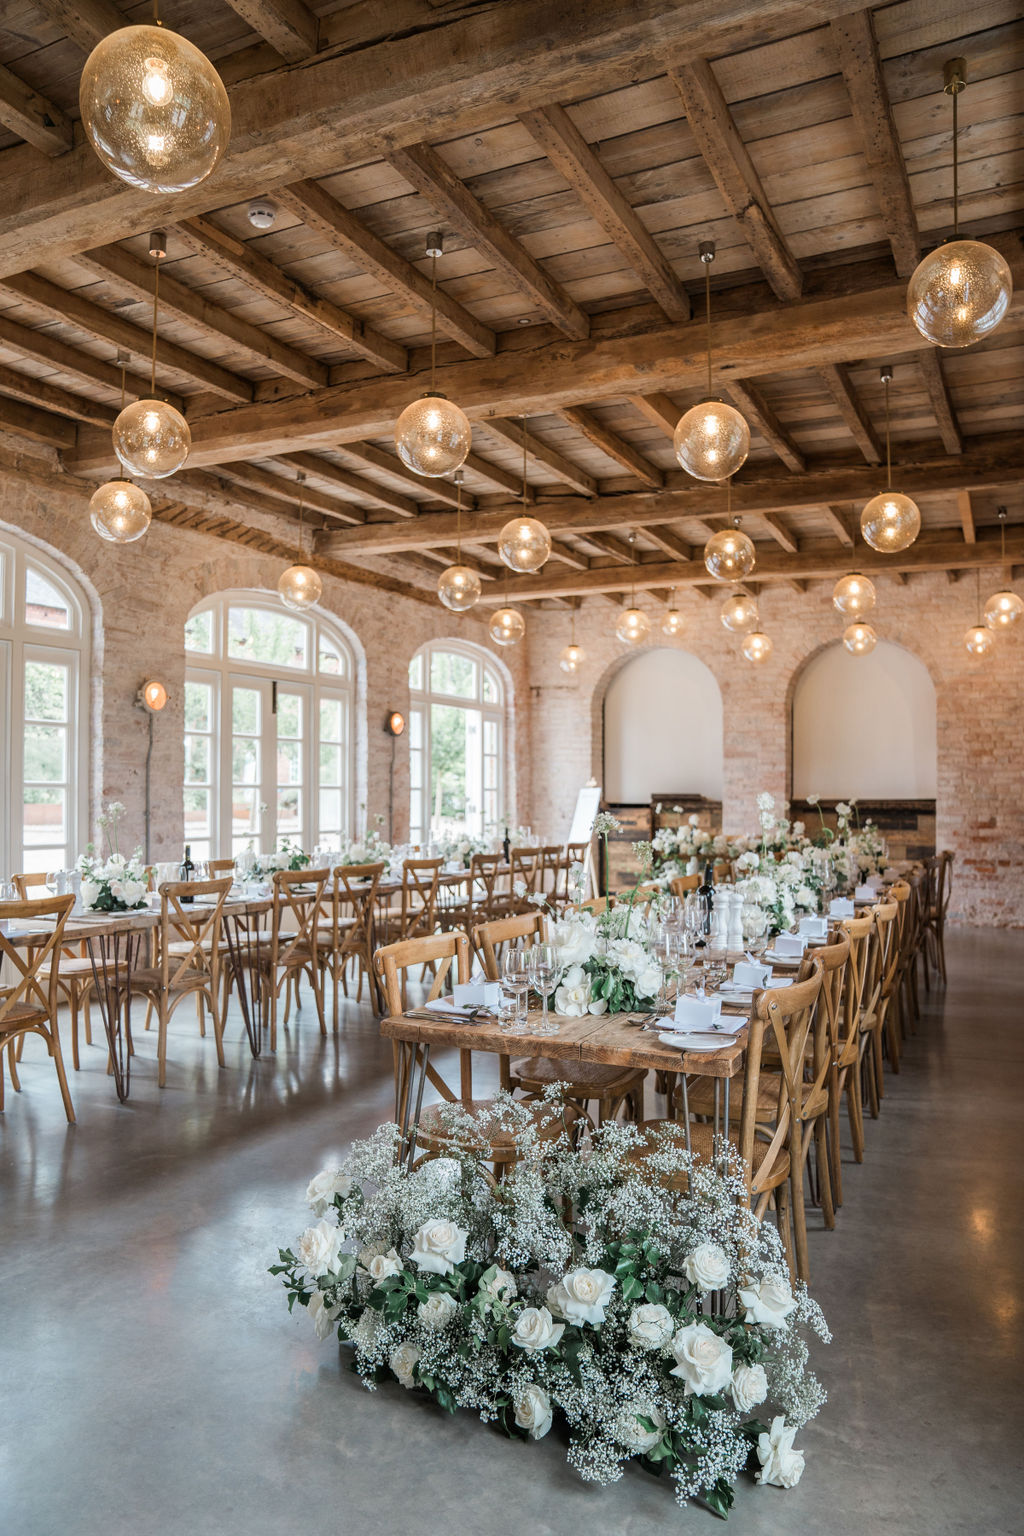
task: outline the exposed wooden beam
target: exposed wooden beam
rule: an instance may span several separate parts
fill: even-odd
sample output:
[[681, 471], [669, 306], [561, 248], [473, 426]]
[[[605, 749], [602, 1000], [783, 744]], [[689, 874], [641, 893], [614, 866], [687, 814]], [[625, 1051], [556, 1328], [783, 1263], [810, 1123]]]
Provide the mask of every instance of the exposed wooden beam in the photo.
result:
[[575, 427], [608, 457], [619, 464], [648, 487], [659, 488], [664, 484], [664, 474], [637, 449], [618, 434], [605, 426], [589, 411], [581, 407], [566, 407], [560, 413], [564, 420]]
[[403, 517], [414, 516], [419, 510], [418, 503], [365, 477], [347, 470], [319, 456], [305, 453], [279, 456], [280, 462], [347, 491], [376, 506], [382, 507]]
[[477, 358], [490, 357], [497, 347], [494, 333], [440, 287], [433, 289], [429, 278], [372, 232], [354, 215], [315, 182], [307, 180], [280, 189], [276, 195], [279, 201], [305, 225], [354, 260], [361, 270], [373, 276], [393, 293], [398, 294], [417, 311], [428, 316], [436, 304], [438, 328], [451, 337]]
[[41, 9], [50, 16], [85, 53], [91, 52], [95, 45], [111, 32], [129, 24], [129, 20], [111, 0], [38, 0]]
[[837, 363], [822, 367], [821, 374], [847, 427], [865, 458], [871, 464], [882, 463], [883, 454], [878, 438], [851, 384], [845, 366]]
[[657, 392], [653, 394], [644, 395], [632, 394], [627, 397], [631, 405], [652, 424], [662, 430], [670, 438], [674, 438], [675, 429], [682, 413], [665, 393]]
[[4, 365], [0, 365], [0, 394], [7, 396], [75, 420], [89, 423], [95, 426], [110, 428], [117, 413], [111, 408], [40, 379], [26, 375]]
[[317, 18], [301, 0], [226, 0], [232, 9], [256, 32], [262, 37], [288, 62], [295, 63], [317, 52], [318, 30]]
[[805, 594], [810, 583], [806, 580], [795, 578], [788, 581], [787, 585], [795, 592], [799, 595]]
[[687, 320], [691, 312], [689, 296], [663, 252], [566, 111], [556, 104], [521, 114], [521, 121], [544, 153], [620, 252], [670, 319]]
[[946, 381], [939, 352], [933, 347], [920, 353], [919, 362], [923, 379], [937, 424], [944, 444], [949, 453], [960, 455], [963, 451], [963, 441]]
[[[148, 368], [152, 349], [151, 333], [73, 292], [63, 289], [35, 273], [24, 273], [3, 278], [2, 287], [59, 321], [81, 330], [116, 349], [125, 349], [136, 362]], [[253, 386], [246, 380], [174, 343], [157, 338], [157, 369], [168, 369], [234, 401], [251, 401]]]
[[761, 514], [760, 521], [775, 541], [785, 550], [789, 553], [797, 553], [799, 547], [795, 538], [778, 516], [770, 513]]
[[822, 504], [818, 510], [829, 524], [839, 541], [848, 549], [853, 549], [855, 544], [855, 538], [852, 526], [852, 520], [842, 508]]
[[645, 526], [643, 530], [645, 537], [656, 544], [662, 550], [676, 559], [685, 563], [693, 558], [693, 550], [681, 537], [666, 527]]
[[564, 563], [576, 569], [588, 569], [591, 563], [590, 558], [578, 550], [568, 545], [562, 540], [552, 539], [552, 554]]
[[[267, 366], [307, 387], [325, 387], [328, 382], [328, 367], [275, 337], [162, 271], [159, 297], [160, 311], [180, 318], [231, 346], [244, 350], [255, 364]], [[120, 247], [109, 246], [76, 256], [76, 263], [121, 291], [142, 299], [152, 299], [154, 268]]]
[[590, 333], [589, 317], [559, 284], [550, 277], [539, 264], [455, 174], [435, 149], [425, 143], [389, 153], [388, 162], [477, 250], [488, 257], [513, 285], [547, 319], [565, 334], [576, 339], [585, 339]]
[[963, 535], [964, 542], [973, 545], [976, 541], [976, 529], [970, 489], [961, 489], [957, 491], [958, 509]]
[[[503, 467], [481, 457], [471, 451], [464, 462], [464, 468], [488, 482], [499, 490], [504, 491], [521, 502], [523, 498], [523, 488], [520, 477]], [[536, 499], [536, 489], [528, 485], [526, 489], [526, 499], [528, 503]]]
[[733, 380], [728, 387], [728, 392], [735, 406], [744, 416], [748, 423], [767, 443], [787, 467], [797, 473], [802, 472], [806, 465], [805, 457], [782, 426], [773, 410], [757, 387], [749, 381], [743, 383]]
[[0, 64], [0, 122], [11, 131], [46, 154], [52, 156], [60, 155], [71, 149], [73, 142], [73, 125], [61, 109], [29, 87], [7, 68]]
[[76, 434], [75, 424], [65, 418], [14, 399], [0, 398], [0, 430], [6, 430], [62, 450], [70, 449], [74, 445]]
[[635, 558], [633, 549], [629, 544], [609, 533], [591, 531], [581, 537], [605, 554], [610, 556], [619, 563], [634, 564]]
[[366, 517], [365, 512], [349, 503], [343, 503], [306, 483], [300, 486], [294, 477], [286, 478], [258, 466], [239, 462], [227, 467], [226, 473], [241, 484], [271, 494], [298, 505], [300, 501], [307, 508], [314, 509], [332, 519], [351, 525], [363, 525]]
[[680, 94], [696, 143], [730, 213], [735, 219], [775, 294], [784, 301], [798, 298], [802, 290], [802, 273], [775, 220], [758, 175], [708, 59], [698, 56], [668, 74]]
[[905, 161], [883, 73], [871, 8], [867, 8], [832, 20], [831, 31], [858, 132], [879, 201], [898, 274], [909, 278], [920, 257], [920, 237]]
[[[406, 467], [397, 456], [370, 443], [347, 442], [336, 446], [341, 454], [355, 459], [388, 475], [432, 500], [445, 502], [453, 507], [457, 506], [458, 494], [455, 485], [442, 478], [434, 479], [420, 476]], [[464, 510], [472, 510], [476, 504], [475, 499], [463, 489], [462, 504]]]
[[[67, 344], [47, 330], [38, 330], [22, 325], [0, 313], [0, 348], [24, 358], [48, 363], [63, 374], [81, 381], [89, 391], [98, 386], [118, 396], [121, 386], [120, 369]], [[126, 371], [125, 391], [133, 397], [147, 396], [150, 391], [149, 379]], [[184, 405], [181, 397], [163, 392], [165, 398], [179, 409]]]
[[[594, 496], [597, 492], [597, 481], [564, 456], [540, 441], [527, 430], [526, 437], [526, 454], [532, 461], [548, 471], [558, 480], [585, 496]], [[488, 432], [521, 451], [523, 444], [523, 425], [515, 421], [489, 417], [482, 420], [481, 424]]]

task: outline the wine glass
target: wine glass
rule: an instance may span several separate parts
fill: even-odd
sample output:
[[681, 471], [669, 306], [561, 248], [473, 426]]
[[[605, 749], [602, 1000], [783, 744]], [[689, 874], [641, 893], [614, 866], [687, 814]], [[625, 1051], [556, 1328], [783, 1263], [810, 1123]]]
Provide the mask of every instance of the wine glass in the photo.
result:
[[534, 945], [526, 952], [530, 983], [542, 998], [542, 1022], [538, 1032], [543, 1035], [553, 1035], [559, 1032], [558, 1022], [551, 1023], [549, 1012], [549, 997], [560, 983], [563, 972], [553, 945], [543, 942]]
[[669, 921], [663, 920], [652, 925], [651, 938], [652, 952], [661, 969], [661, 982], [655, 1010], [660, 1014], [668, 1010], [667, 982], [670, 970], [677, 951], [677, 937]]
[[502, 962], [502, 969], [505, 986], [515, 996], [518, 1020], [515, 1032], [525, 1032], [526, 1024], [526, 1012], [525, 1001], [529, 986], [529, 971], [524, 950], [521, 941], [506, 947]]

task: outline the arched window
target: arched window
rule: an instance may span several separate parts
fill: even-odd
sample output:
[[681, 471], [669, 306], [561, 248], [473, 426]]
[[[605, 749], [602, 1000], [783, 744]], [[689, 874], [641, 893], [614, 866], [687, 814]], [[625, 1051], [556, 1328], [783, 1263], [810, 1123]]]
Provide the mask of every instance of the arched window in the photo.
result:
[[0, 872], [36, 872], [68, 867], [85, 847], [88, 820], [87, 690], [89, 674], [88, 605], [84, 595], [60, 568], [28, 544], [5, 532], [0, 537], [0, 767], [9, 790], [0, 830]]
[[476, 837], [493, 837], [504, 809], [504, 747], [505, 691], [496, 667], [484, 651], [450, 640], [428, 643], [413, 657], [409, 670], [411, 700], [409, 726], [410, 772], [410, 840], [419, 844], [463, 827]]
[[342, 635], [321, 616], [289, 613], [273, 600], [251, 591], [221, 593], [196, 607], [186, 623], [185, 778], [185, 836], [197, 858], [234, 856], [252, 843], [258, 851], [274, 851], [285, 838], [309, 850], [320, 842], [336, 846], [352, 829], [353, 757], [353, 653]]

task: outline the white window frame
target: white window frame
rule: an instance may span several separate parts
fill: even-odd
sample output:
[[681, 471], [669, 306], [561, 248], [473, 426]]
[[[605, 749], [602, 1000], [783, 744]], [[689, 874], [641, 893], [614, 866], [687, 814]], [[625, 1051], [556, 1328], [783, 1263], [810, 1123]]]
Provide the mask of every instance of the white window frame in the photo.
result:
[[[437, 704], [479, 711], [481, 718], [480, 743], [480, 781], [483, 785], [486, 732], [486, 723], [494, 723], [497, 733], [497, 782], [495, 790], [495, 818], [489, 825], [484, 819], [484, 806], [480, 810], [483, 837], [493, 837], [499, 832], [505, 807], [507, 717], [508, 708], [507, 687], [492, 654], [468, 642], [450, 639], [439, 639], [425, 643], [410, 660], [410, 675], [416, 661], [421, 659], [423, 686], [416, 689], [410, 680], [410, 751], [414, 734], [411, 721], [418, 717], [422, 744], [422, 768], [420, 786], [415, 790], [410, 779], [410, 840], [420, 844], [433, 840], [431, 793], [431, 706]], [[473, 697], [461, 697], [431, 690], [432, 658], [438, 654], [456, 654], [471, 660], [477, 667], [477, 687]], [[484, 673], [494, 682], [497, 700], [484, 701]], [[474, 835], [481, 835], [471, 826]]]
[[[306, 664], [293, 668], [228, 655], [229, 612], [233, 608], [244, 608], [281, 617], [281, 603], [263, 592], [233, 588], [206, 599], [191, 609], [189, 620], [208, 612], [211, 616], [212, 652], [186, 651], [186, 682], [213, 684], [210, 844], [212, 857], [232, 857], [232, 686], [257, 685], [269, 700], [272, 684], [302, 694], [306, 711], [301, 816], [304, 846], [309, 849], [320, 843], [320, 763], [319, 720], [321, 699], [340, 699], [347, 728], [347, 740], [343, 742], [342, 841], [354, 833], [356, 659], [351, 645], [339, 628], [317, 609], [302, 613], [287, 611], [288, 620], [307, 626]], [[270, 852], [277, 847], [276, 800], [277, 783], [267, 785], [267, 765], [272, 759], [276, 737], [267, 730], [274, 717], [265, 711], [261, 720], [263, 798], [268, 807], [252, 840], [257, 851]], [[342, 656], [342, 674], [319, 673], [320, 635]], [[336, 842], [339, 832], [331, 828], [328, 835]]]
[[[0, 768], [10, 789], [5, 813], [0, 818], [0, 877], [27, 869], [23, 837], [25, 666], [31, 660], [68, 668], [68, 757], [66, 767], [66, 863], [70, 865], [84, 850], [89, 819], [89, 772], [88, 689], [90, 674], [90, 608], [86, 595], [60, 565], [9, 530], [0, 531], [0, 729], [5, 744]], [[26, 619], [27, 575], [34, 568], [66, 601], [70, 622], [67, 630], [32, 624]]]

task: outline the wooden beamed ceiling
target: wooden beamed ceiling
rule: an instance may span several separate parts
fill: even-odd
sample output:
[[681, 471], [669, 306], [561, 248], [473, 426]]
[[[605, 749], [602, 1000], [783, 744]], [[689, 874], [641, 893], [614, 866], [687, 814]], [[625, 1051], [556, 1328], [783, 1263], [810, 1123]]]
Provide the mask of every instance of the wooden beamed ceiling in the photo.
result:
[[[555, 535], [550, 568], [509, 588], [526, 602], [620, 593], [635, 562], [641, 589], [706, 582], [700, 546], [725, 515], [723, 490], [694, 483], [677, 466], [671, 440], [679, 415], [707, 392], [700, 239], [713, 238], [713, 384], [749, 421], [753, 452], [733, 484], [732, 505], [758, 547], [758, 573], [797, 587], [874, 559], [859, 539], [858, 507], [884, 483], [883, 363], [892, 363], [894, 476], [922, 505], [928, 561], [892, 564], [893, 575], [988, 557], [995, 502], [1010, 505], [1010, 534], [1024, 518], [1024, 258], [1019, 89], [1024, 23], [1005, 0], [983, 0], [968, 17], [909, 0], [875, 10], [843, 1], [681, 6], [669, 0], [589, 0], [558, 7], [522, 0], [476, 11], [461, 0], [167, 0], [164, 19], [215, 56], [232, 96], [232, 148], [215, 175], [188, 194], [151, 198], [112, 180], [97, 162], [77, 121], [77, 75], [91, 46], [128, 17], [112, 0], [40, 0], [0, 45], [0, 433], [53, 451], [65, 475], [95, 480], [115, 469], [108, 432], [122, 388], [148, 394], [153, 273], [147, 231], [166, 229], [155, 374], [158, 392], [187, 413], [194, 441], [187, 470], [160, 489], [161, 516], [237, 542], [238, 507], [280, 522], [285, 541], [301, 495], [321, 563], [379, 583], [367, 560], [387, 559], [425, 599], [454, 547], [455, 485], [413, 475], [394, 453], [393, 421], [429, 383], [430, 310], [437, 309], [437, 385], [466, 410], [475, 431], [462, 494], [467, 559], [492, 578], [497, 532], [522, 493], [524, 418], [528, 504]], [[1016, 293], [998, 333], [968, 353], [942, 353], [924, 343], [906, 316], [906, 279], [922, 252], [949, 231], [950, 143], [941, 61], [967, 56], [969, 88], [962, 100], [962, 217], [1007, 255]], [[279, 216], [265, 235], [247, 224], [246, 203], [256, 193], [275, 202]], [[434, 291], [424, 237], [434, 228], [446, 235]]]

